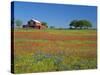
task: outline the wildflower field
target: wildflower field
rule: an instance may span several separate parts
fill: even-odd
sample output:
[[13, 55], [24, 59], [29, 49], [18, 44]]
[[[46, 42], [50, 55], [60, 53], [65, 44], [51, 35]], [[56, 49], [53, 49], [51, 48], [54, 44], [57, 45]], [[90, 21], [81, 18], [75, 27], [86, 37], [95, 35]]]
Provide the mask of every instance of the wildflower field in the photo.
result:
[[48, 29], [44, 30], [26, 29], [15, 29], [14, 34], [14, 72], [16, 73], [20, 73], [37, 72], [43, 72], [58, 71], [75, 70], [92, 69], [96, 69], [97, 67], [97, 39], [96, 30], [60, 30]]

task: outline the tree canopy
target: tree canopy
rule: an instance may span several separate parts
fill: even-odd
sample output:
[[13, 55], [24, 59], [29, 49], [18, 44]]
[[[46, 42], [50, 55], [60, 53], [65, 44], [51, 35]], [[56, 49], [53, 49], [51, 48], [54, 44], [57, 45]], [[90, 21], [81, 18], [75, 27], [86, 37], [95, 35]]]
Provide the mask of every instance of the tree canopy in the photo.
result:
[[48, 29], [48, 24], [46, 22], [42, 22], [42, 25], [46, 26]]
[[22, 24], [23, 23], [22, 20], [17, 19], [15, 22], [17, 27], [20, 27]]
[[92, 27], [92, 25], [90, 21], [86, 20], [75, 20], [71, 21], [69, 25], [71, 30], [72, 29], [74, 28], [77, 29], [77, 28], [84, 29], [89, 29], [87, 28]]

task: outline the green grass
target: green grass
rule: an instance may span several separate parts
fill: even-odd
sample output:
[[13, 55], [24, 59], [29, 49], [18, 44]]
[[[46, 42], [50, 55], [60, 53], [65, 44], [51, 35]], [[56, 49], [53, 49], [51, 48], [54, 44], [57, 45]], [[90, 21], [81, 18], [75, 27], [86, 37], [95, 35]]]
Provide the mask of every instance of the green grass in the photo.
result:
[[[75, 40], [66, 40], [68, 41], [64, 40], [66, 41], [57, 41], [54, 43], [63, 44], [67, 43], [71, 44], [75, 43], [76, 44], [95, 44], [96, 42], [97, 41], [93, 41], [87, 40], [88, 41]], [[15, 39], [16, 44], [18, 41], [18, 43], [21, 42], [31, 42], [36, 43], [34, 42], [41, 43], [47, 43], [52, 41], [48, 40], [44, 40], [46, 39], [41, 40], [37, 40], [29, 39], [31, 40], [27, 39], [21, 39], [17, 38], [19, 39]]]
[[[61, 33], [61, 34], [65, 32], [75, 33], [75, 32], [78, 33], [76, 32], [81, 33], [89, 33], [96, 32], [95, 28], [94, 30], [87, 30], [89, 29], [85, 30], [70, 30], [68, 29], [64, 30], [60, 30], [48, 29], [39, 30], [35, 29], [14, 29], [15, 32], [39, 32], [39, 31], [52, 33], [54, 34], [55, 33]], [[67, 33], [65, 33], [65, 34], [66, 34]]]

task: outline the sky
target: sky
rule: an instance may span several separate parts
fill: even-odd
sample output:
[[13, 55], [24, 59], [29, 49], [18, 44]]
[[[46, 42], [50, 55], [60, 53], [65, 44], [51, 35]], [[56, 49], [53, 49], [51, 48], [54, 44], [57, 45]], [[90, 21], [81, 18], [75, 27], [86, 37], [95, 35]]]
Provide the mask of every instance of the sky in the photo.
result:
[[18, 2], [14, 2], [14, 18], [15, 20], [19, 19], [23, 21], [23, 24], [27, 24], [27, 20], [28, 21], [31, 19], [35, 19], [42, 22], [47, 22], [47, 23], [49, 27], [52, 26], [56, 27], [57, 28], [69, 28], [69, 25], [72, 20], [83, 20], [81, 19], [85, 20], [83, 19], [89, 20], [92, 24], [94, 29], [95, 28], [97, 27], [97, 7], [95, 6], [90, 6], [76, 5], [60, 4], [43, 3], [25, 2], [20, 2], [16, 1]]

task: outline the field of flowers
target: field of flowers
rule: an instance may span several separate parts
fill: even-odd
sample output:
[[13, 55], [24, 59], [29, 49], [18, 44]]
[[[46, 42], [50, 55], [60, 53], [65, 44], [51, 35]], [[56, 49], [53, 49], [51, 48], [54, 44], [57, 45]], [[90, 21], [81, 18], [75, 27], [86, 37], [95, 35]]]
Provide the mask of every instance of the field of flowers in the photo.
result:
[[96, 30], [48, 30], [50, 29], [45, 30], [41, 30], [25, 29], [18, 29], [14, 31], [14, 72], [17, 73], [21, 73], [38, 72], [44, 72], [57, 71], [74, 70], [92, 69], [96, 69], [97, 67], [97, 39]]

